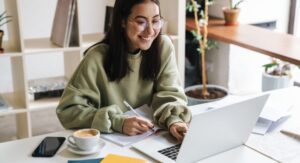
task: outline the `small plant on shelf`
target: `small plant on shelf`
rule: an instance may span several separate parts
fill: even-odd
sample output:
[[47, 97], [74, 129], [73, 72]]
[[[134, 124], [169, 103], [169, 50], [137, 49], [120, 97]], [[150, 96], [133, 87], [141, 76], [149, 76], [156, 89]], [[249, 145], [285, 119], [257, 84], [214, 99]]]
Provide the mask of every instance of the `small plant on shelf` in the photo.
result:
[[285, 62], [279, 59], [272, 58], [272, 59], [271, 63], [270, 63], [263, 65], [264, 69], [264, 73], [262, 75], [262, 91], [267, 91], [282, 88], [288, 87], [293, 85], [292, 68], [295, 67], [294, 65], [287, 62]]
[[238, 9], [240, 4], [245, 0], [240, 0], [234, 3], [234, 0], [229, 0], [229, 4], [228, 8], [231, 9]]
[[263, 65], [264, 69], [265, 69], [265, 73], [270, 74], [268, 75], [279, 76], [287, 76], [292, 77], [291, 72], [291, 64], [287, 62], [284, 62], [278, 59], [272, 58], [272, 59], [271, 63], [270, 63]]
[[244, 3], [244, 0], [240, 0], [236, 1], [233, 0], [229, 0], [229, 2], [228, 6], [223, 8], [223, 12], [225, 21], [225, 25], [237, 25], [238, 23], [238, 18], [240, 10], [239, 6], [243, 1]]
[[4, 32], [5, 31], [1, 30], [2, 25], [3, 26], [11, 21], [12, 21], [11, 16], [9, 16], [5, 13], [8, 13], [5, 11], [1, 13], [0, 16], [0, 53], [3, 53], [4, 51], [3, 47], [2, 49], [2, 44]]

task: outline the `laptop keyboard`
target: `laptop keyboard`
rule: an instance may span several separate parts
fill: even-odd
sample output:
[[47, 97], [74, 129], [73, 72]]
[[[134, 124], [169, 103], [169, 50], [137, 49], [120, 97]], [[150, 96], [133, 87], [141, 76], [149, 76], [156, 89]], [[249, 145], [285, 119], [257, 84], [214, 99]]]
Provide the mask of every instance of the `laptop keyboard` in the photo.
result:
[[181, 146], [181, 144], [178, 144], [173, 146], [157, 151], [160, 153], [164, 155], [173, 160], [176, 160], [179, 150]]

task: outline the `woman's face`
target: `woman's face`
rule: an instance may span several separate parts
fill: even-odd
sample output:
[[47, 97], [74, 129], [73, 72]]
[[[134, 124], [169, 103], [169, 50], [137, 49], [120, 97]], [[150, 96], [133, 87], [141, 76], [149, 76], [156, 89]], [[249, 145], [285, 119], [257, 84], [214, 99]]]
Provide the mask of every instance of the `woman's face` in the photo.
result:
[[141, 3], [136, 5], [132, 7], [131, 13], [128, 18], [124, 25], [125, 30], [129, 47], [129, 52], [133, 53], [141, 49], [141, 50], [145, 50], [149, 49], [153, 41], [158, 35], [160, 31], [163, 21], [160, 16], [159, 9], [159, 8], [154, 2], [148, 1], [147, 2]]

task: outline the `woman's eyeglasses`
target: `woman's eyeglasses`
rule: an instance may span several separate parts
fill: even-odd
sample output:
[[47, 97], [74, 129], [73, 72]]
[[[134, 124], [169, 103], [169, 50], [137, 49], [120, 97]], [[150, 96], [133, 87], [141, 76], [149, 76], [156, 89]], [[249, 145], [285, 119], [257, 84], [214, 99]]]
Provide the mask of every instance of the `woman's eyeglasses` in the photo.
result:
[[159, 18], [161, 19], [152, 20], [152, 22], [150, 22], [145, 19], [137, 19], [131, 20], [133, 19], [128, 19], [129, 21], [134, 23], [138, 28], [138, 31], [141, 32], [145, 31], [150, 25], [151, 24], [152, 29], [155, 30], [160, 30], [163, 26], [165, 21], [163, 20], [165, 19]]

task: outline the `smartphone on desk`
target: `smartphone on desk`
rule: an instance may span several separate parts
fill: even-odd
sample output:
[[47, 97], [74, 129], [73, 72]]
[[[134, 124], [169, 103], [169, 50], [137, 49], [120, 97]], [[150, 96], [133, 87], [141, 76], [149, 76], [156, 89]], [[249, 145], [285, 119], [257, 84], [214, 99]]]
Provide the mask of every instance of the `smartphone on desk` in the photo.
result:
[[64, 142], [66, 138], [64, 137], [47, 137], [43, 139], [43, 140], [34, 151], [32, 154], [33, 157], [51, 157], [55, 155], [58, 150]]

